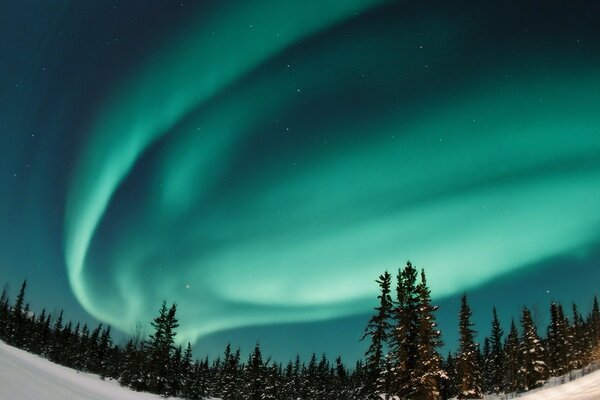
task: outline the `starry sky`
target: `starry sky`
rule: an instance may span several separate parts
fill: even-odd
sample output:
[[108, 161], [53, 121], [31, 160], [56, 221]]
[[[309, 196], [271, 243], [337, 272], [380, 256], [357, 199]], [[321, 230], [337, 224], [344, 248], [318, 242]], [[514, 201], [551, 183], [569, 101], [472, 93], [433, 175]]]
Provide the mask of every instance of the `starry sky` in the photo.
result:
[[29, 278], [29, 299], [35, 307], [64, 308], [72, 318], [110, 324], [125, 335], [152, 318], [163, 299], [179, 304], [179, 340], [196, 343], [196, 353], [218, 355], [228, 341], [248, 349], [257, 341], [277, 359], [325, 351], [354, 361], [365, 348], [358, 342], [377, 296], [376, 277], [386, 269], [394, 271], [409, 259], [427, 272], [447, 347], [456, 347], [458, 298], [465, 290], [471, 297], [478, 331], [487, 334], [492, 304], [498, 306], [504, 325], [527, 303], [543, 325], [550, 300], [577, 301], [584, 312], [600, 287], [600, 7], [596, 1], [509, 1], [505, 2], [344, 0], [180, 1], [0, 1], [0, 281], [10, 283], [12, 295], [23, 278]]

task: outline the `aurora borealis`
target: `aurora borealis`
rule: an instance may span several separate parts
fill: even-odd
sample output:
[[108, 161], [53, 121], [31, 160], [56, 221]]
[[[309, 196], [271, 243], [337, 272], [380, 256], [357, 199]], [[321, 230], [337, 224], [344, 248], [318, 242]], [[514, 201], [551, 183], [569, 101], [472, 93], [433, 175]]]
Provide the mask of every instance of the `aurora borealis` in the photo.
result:
[[[492, 4], [364, 0], [307, 2], [291, 1], [127, 2], [0, 2], [0, 147], [0, 275], [13, 283], [27, 276], [38, 291], [31, 294], [45, 304], [57, 301], [82, 308], [81, 313], [130, 333], [137, 321], [149, 321], [163, 298], [179, 304], [180, 340], [208, 344], [225, 342], [234, 335], [276, 346], [282, 336], [316, 352], [322, 349], [307, 332], [353, 331], [335, 350], [351, 354], [376, 297], [375, 279], [384, 269], [394, 270], [408, 259], [426, 269], [433, 294], [443, 307], [464, 291], [484, 290], [494, 304], [505, 303], [504, 317], [527, 299], [545, 305], [552, 285], [562, 299], [584, 301], [597, 291], [600, 233], [600, 11], [595, 3], [539, 2]], [[533, 275], [532, 292], [506, 294], [506, 289]], [[569, 262], [585, 266], [585, 277], [575, 272]], [[277, 334], [263, 334], [267, 326]]]

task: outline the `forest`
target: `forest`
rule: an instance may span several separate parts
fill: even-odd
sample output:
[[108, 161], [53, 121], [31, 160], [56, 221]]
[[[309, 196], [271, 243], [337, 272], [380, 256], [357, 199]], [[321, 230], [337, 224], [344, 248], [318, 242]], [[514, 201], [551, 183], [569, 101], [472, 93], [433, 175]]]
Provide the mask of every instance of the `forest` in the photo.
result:
[[444, 342], [436, 321], [437, 306], [433, 304], [425, 273], [409, 263], [399, 269], [395, 281], [387, 270], [376, 281], [379, 287], [378, 302], [361, 339], [369, 344], [364, 357], [353, 365], [345, 365], [341, 358], [330, 359], [326, 354], [312, 354], [309, 360], [296, 359], [281, 363], [266, 356], [258, 343], [243, 361], [240, 349], [227, 344], [222, 356], [214, 360], [194, 358], [191, 344], [177, 345], [177, 305], [163, 302], [151, 324], [152, 333], [145, 337], [138, 333], [120, 345], [113, 342], [110, 326], [99, 325], [95, 327], [63, 320], [63, 311], [53, 316], [44, 309], [35, 315], [26, 301], [27, 281], [23, 282], [15, 299], [11, 301], [6, 286], [0, 298], [0, 339], [9, 344], [74, 369], [100, 375], [104, 379], [113, 379], [134, 390], [190, 399], [220, 398], [224, 400], [241, 399], [321, 400], [414, 399], [432, 400], [445, 399], [475, 399], [491, 393], [518, 393], [539, 387], [550, 377], [564, 375], [576, 369], [592, 370], [591, 365], [600, 358], [600, 308], [594, 296], [590, 312], [584, 316], [573, 303], [568, 314], [560, 303], [549, 304], [550, 321], [542, 336], [529, 308], [523, 307], [519, 320], [512, 320], [506, 335], [494, 308], [491, 313], [490, 333], [480, 341], [471, 319], [472, 315], [467, 295], [463, 293], [457, 325], [460, 339], [457, 350], [444, 356], [440, 352]]

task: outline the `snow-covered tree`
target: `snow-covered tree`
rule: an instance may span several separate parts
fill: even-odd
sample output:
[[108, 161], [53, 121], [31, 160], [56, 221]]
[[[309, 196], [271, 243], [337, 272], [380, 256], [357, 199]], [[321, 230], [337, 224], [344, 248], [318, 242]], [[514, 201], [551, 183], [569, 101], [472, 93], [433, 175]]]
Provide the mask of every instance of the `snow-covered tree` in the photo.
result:
[[550, 323], [547, 329], [547, 349], [546, 353], [547, 357], [548, 373], [554, 376], [559, 376], [564, 374], [569, 371], [571, 355], [570, 352], [570, 343], [569, 339], [570, 333], [569, 325], [566, 319], [561, 305], [553, 302], [550, 308]]
[[390, 321], [393, 305], [391, 297], [391, 276], [386, 270], [376, 281], [380, 288], [379, 301], [379, 305], [375, 309], [376, 313], [370, 320], [361, 341], [368, 337], [370, 340], [370, 344], [365, 354], [367, 373], [365, 385], [365, 393], [368, 399], [380, 399], [379, 395], [385, 392], [384, 384], [379, 380], [386, 377], [382, 377], [382, 372], [385, 366], [385, 360], [384, 353], [386, 344], [388, 340], [391, 326]]
[[408, 261], [406, 266], [398, 272], [397, 285], [397, 302], [393, 314], [394, 321], [390, 342], [391, 351], [390, 358], [391, 365], [390, 374], [386, 377], [390, 382], [387, 386], [391, 389], [389, 394], [404, 398], [411, 398], [415, 395], [417, 384], [413, 373], [418, 357], [419, 313], [419, 297], [416, 290], [417, 269]]
[[459, 316], [459, 350], [456, 361], [458, 399], [475, 399], [482, 398], [482, 382], [481, 369], [479, 363], [479, 351], [478, 346], [475, 341], [476, 332], [473, 328], [473, 324], [471, 320], [472, 313], [467, 301], [467, 297], [464, 293], [461, 299], [461, 306]]
[[245, 398], [249, 400], [261, 400], [265, 385], [264, 376], [264, 365], [259, 344], [257, 343], [254, 350], [250, 356], [246, 368], [246, 377]]
[[542, 342], [538, 335], [536, 326], [532, 318], [530, 310], [525, 306], [522, 313], [521, 322], [523, 333], [520, 350], [522, 359], [521, 367], [519, 371], [519, 375], [522, 380], [522, 385], [524, 390], [529, 390], [541, 386], [548, 377], [548, 369], [545, 360], [545, 348], [543, 347]]
[[502, 339], [504, 333], [501, 327], [495, 306], [492, 311], [492, 323], [489, 344], [489, 354], [485, 364], [488, 366], [488, 388], [493, 393], [500, 393], [503, 389], [503, 383], [505, 371], [505, 360], [503, 348]]
[[165, 302], [163, 302], [159, 312], [159, 316], [155, 318], [151, 324], [155, 331], [149, 337], [147, 344], [147, 354], [148, 356], [145, 369], [146, 371], [146, 385], [151, 391], [162, 395], [169, 396], [174, 394], [174, 388], [170, 387], [171, 377], [173, 371], [171, 359], [176, 347], [174, 345], [175, 329], [179, 326], [176, 316], [176, 305], [174, 304], [168, 309]]
[[437, 350], [444, 344], [441, 340], [441, 333], [438, 328], [435, 316], [438, 307], [431, 304], [431, 295], [428, 287], [424, 270], [421, 270], [421, 280], [416, 289], [418, 300], [418, 315], [417, 358], [411, 378], [415, 389], [415, 394], [414, 398], [425, 400], [437, 400], [441, 397], [439, 385], [440, 380], [447, 378], [445, 371], [442, 368], [442, 358]]
[[520, 351], [520, 344], [519, 337], [515, 322], [516, 321], [512, 320], [510, 329], [504, 345], [504, 355], [505, 361], [503, 387], [506, 392], [510, 393], [522, 390], [521, 381], [519, 378], [519, 372], [521, 368], [521, 363], [522, 359]]

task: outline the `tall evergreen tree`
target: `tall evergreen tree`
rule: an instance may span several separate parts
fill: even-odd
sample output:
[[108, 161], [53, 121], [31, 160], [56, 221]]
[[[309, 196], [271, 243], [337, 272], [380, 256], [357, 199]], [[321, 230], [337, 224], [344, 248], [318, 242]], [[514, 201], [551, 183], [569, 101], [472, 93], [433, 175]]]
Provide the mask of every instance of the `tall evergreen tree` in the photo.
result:
[[5, 285], [2, 292], [0, 296], [0, 339], [6, 340], [8, 334], [10, 319], [10, 311], [8, 291], [8, 285]]
[[404, 269], [399, 270], [397, 284], [397, 303], [393, 313], [395, 325], [390, 340], [392, 366], [390, 376], [386, 377], [392, 381], [387, 385], [390, 389], [390, 395], [395, 395], [401, 398], [411, 398], [415, 396], [418, 384], [414, 380], [413, 372], [418, 359], [419, 312], [419, 299], [416, 289], [417, 269], [408, 261]]
[[176, 334], [175, 329], [179, 326], [176, 316], [176, 305], [174, 304], [168, 309], [164, 301], [158, 315], [151, 324], [155, 331], [150, 335], [147, 344], [148, 350], [148, 356], [146, 365], [147, 387], [154, 392], [162, 395], [169, 396], [174, 395], [174, 389], [169, 385], [172, 381], [171, 376], [173, 372], [172, 363], [172, 356], [175, 350], [174, 342], [174, 338]]
[[510, 329], [505, 342], [504, 349], [505, 364], [504, 373], [504, 382], [503, 386], [505, 391], [509, 393], [520, 391], [522, 389], [521, 382], [519, 378], [519, 372], [521, 368], [521, 361], [522, 359], [520, 351], [520, 342], [518, 333], [514, 319], [512, 320]]
[[249, 359], [246, 372], [246, 398], [249, 400], [261, 400], [265, 385], [264, 378], [264, 365], [259, 344], [257, 343], [254, 350]]
[[110, 372], [113, 367], [111, 363], [111, 352], [112, 346], [111, 331], [111, 327], [109, 326], [103, 330], [99, 340], [96, 354], [96, 358], [98, 361], [98, 372], [104, 377], [110, 377]]
[[492, 323], [490, 337], [489, 359], [486, 361], [489, 366], [489, 388], [492, 393], [498, 393], [502, 392], [505, 372], [505, 360], [502, 339], [504, 333], [501, 327], [495, 306], [492, 311]]
[[482, 398], [482, 382], [481, 369], [479, 363], [479, 350], [475, 340], [476, 331], [473, 328], [473, 324], [471, 321], [472, 313], [467, 301], [467, 297], [464, 293], [461, 299], [461, 305], [459, 317], [459, 331], [460, 335], [459, 344], [459, 351], [457, 355], [456, 364], [458, 383], [458, 399], [475, 399]]
[[189, 398], [193, 396], [192, 388], [193, 384], [192, 373], [193, 364], [192, 357], [192, 350], [191, 343], [188, 342], [181, 364], [181, 377], [182, 375], [180, 397]]
[[22, 348], [24, 344], [27, 333], [25, 331], [25, 324], [26, 316], [24, 312], [24, 301], [27, 284], [27, 280], [24, 280], [21, 286], [11, 313], [9, 333], [7, 337], [8, 342], [16, 347]]
[[572, 346], [571, 347], [571, 363], [569, 368], [570, 370], [579, 369], [583, 367], [592, 361], [588, 351], [590, 347], [590, 342], [586, 334], [585, 324], [581, 315], [578, 310], [577, 305], [573, 302], [572, 307], [573, 324], [569, 329]]
[[556, 376], [562, 375], [568, 371], [570, 366], [570, 356], [568, 336], [569, 336], [569, 327], [562, 308], [559, 304], [552, 302], [550, 309], [550, 316], [551, 320], [547, 330], [547, 362], [549, 374]]
[[426, 400], [437, 400], [441, 396], [439, 384], [440, 380], [447, 377], [445, 372], [442, 368], [442, 358], [437, 350], [444, 344], [441, 340], [441, 333], [438, 328], [435, 316], [438, 307], [431, 304], [431, 295], [428, 287], [424, 270], [421, 270], [421, 280], [416, 289], [418, 300], [418, 334], [417, 338], [418, 344], [417, 349], [418, 353], [417, 358], [411, 379], [415, 388], [415, 398]]
[[600, 305], [599, 307], [597, 296], [594, 296], [592, 310], [588, 318], [588, 322], [590, 341], [591, 350], [590, 351], [594, 354], [593, 358], [600, 358]]
[[50, 348], [49, 353], [49, 359], [58, 363], [61, 357], [63, 349], [62, 344], [62, 335], [61, 335], [63, 328], [63, 310], [61, 310], [58, 317], [54, 322], [52, 331]]
[[529, 309], [525, 306], [523, 309], [521, 321], [523, 332], [523, 338], [521, 344], [521, 353], [523, 361], [519, 373], [522, 380], [524, 390], [529, 390], [541, 386], [548, 377], [548, 372], [545, 360], [545, 350], [537, 333], [537, 329], [533, 320]]
[[240, 349], [232, 353], [231, 350], [230, 345], [228, 344], [225, 351], [223, 363], [221, 367], [219, 381], [221, 382], [218, 389], [221, 393], [222, 400], [235, 399], [239, 398], [244, 389], [242, 386], [244, 385], [242, 374], [242, 368], [240, 365]]
[[491, 380], [492, 370], [490, 362], [491, 358], [490, 340], [487, 336], [484, 340], [483, 347], [481, 354], [480, 363], [482, 367], [482, 389], [484, 394], [492, 393], [492, 388]]
[[376, 281], [380, 288], [379, 301], [379, 305], [375, 308], [376, 314], [371, 318], [363, 336], [361, 340], [369, 337], [371, 342], [365, 354], [366, 360], [367, 375], [365, 385], [365, 393], [368, 399], [380, 399], [379, 394], [384, 393], [382, 390], [382, 384], [377, 385], [380, 378], [384, 367], [384, 353], [386, 344], [388, 340], [391, 326], [390, 321], [393, 305], [391, 297], [391, 276], [386, 270]]

